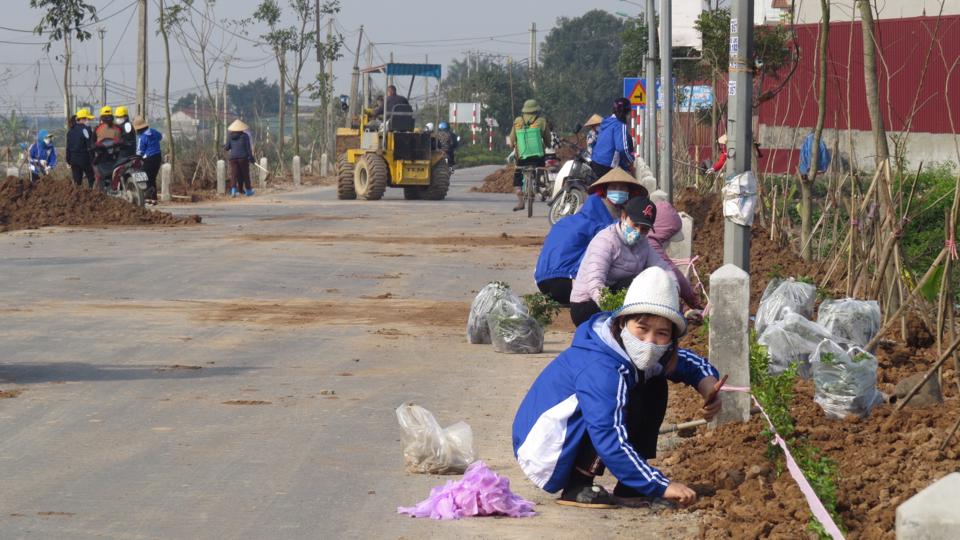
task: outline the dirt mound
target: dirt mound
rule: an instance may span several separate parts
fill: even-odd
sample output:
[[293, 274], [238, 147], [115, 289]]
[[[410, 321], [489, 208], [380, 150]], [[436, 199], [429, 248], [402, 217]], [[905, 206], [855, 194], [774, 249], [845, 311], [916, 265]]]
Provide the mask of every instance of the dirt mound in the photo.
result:
[[[723, 265], [723, 252], [724, 222], [720, 194], [716, 193], [701, 194], [692, 188], [686, 188], [675, 198], [675, 205], [678, 210], [690, 214], [694, 219], [693, 255], [701, 257], [697, 263], [697, 269], [702, 279], [707, 280], [709, 274]], [[774, 277], [797, 277], [806, 276], [817, 279], [825, 269], [821, 265], [805, 263], [802, 259], [787, 248], [782, 247], [770, 240], [768, 231], [755, 222], [752, 228], [750, 256], [751, 292], [751, 312], [755, 312], [758, 306], [760, 297], [769, 280]]]
[[481, 186], [474, 186], [469, 190], [473, 192], [494, 193], [514, 193], [513, 179], [515, 167], [511, 165], [504, 167], [485, 177]]
[[68, 181], [46, 181], [33, 185], [16, 177], [9, 177], [0, 183], [0, 231], [36, 228], [46, 226], [156, 225], [182, 225], [195, 224], [201, 221], [200, 216], [178, 217], [168, 213], [138, 208], [118, 198], [75, 185]]

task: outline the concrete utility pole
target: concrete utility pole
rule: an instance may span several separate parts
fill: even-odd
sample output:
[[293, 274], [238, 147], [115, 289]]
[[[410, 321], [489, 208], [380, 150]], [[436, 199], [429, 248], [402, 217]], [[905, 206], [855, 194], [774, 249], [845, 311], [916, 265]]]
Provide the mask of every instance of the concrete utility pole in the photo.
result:
[[672, 82], [672, 19], [671, 15], [672, 5], [671, 0], [661, 0], [661, 6], [660, 19], [662, 32], [661, 49], [661, 91], [663, 95], [663, 142], [664, 146], [663, 157], [660, 163], [660, 175], [658, 187], [667, 193], [668, 199], [671, 203], [673, 199], [672, 184], [673, 177], [672, 138], [673, 89]]
[[654, 174], [657, 170], [657, 123], [656, 100], [656, 72], [657, 50], [657, 34], [655, 4], [655, 0], [646, 0], [646, 11], [645, 15], [648, 33], [648, 47], [645, 59], [645, 88], [647, 93], [644, 120], [644, 138], [642, 142], [646, 150], [648, 166]]
[[[371, 107], [373, 102], [372, 94], [372, 79], [369, 72], [364, 75], [362, 83], [363, 102], [365, 107]], [[373, 60], [373, 45], [368, 42], [365, 54], [365, 66], [369, 68], [372, 66]]]
[[136, 115], [147, 119], [148, 86], [147, 81], [148, 64], [147, 41], [148, 36], [147, 27], [148, 20], [147, 5], [147, 0], [139, 0], [138, 13], [139, 30], [138, 37], [137, 74], [136, 103]]
[[[731, 7], [729, 64], [728, 103], [729, 108], [727, 133], [728, 137], [727, 151], [728, 153], [727, 174], [741, 174], [751, 170], [752, 144], [752, 89], [753, 67], [750, 63], [753, 47], [753, 32], [754, 0], [733, 0]], [[724, 264], [734, 264], [749, 274], [750, 228], [724, 219]]]
[[107, 96], [105, 77], [104, 48], [104, 39], [106, 30], [102, 27], [97, 29], [100, 41], [100, 67], [101, 89], [101, 104], [107, 104]]
[[226, 142], [228, 137], [227, 128], [227, 112], [228, 108], [227, 106], [228, 94], [227, 90], [228, 86], [228, 71], [233, 57], [229, 55], [225, 57], [224, 66], [224, 82], [222, 96], [223, 111], [222, 109], [223, 125], [224, 129], [223, 134], [223, 141]]
[[535, 79], [534, 75], [537, 65], [537, 42], [536, 33], [537, 35], [536, 23], [532, 22], [530, 30], [530, 46], [529, 69], [531, 77], [531, 87], [536, 88]]
[[[394, 78], [391, 74], [387, 78], [387, 84], [389, 85], [393, 85], [394, 83]], [[389, 55], [389, 63], [394, 63], [394, 53], [391, 51]], [[386, 97], [386, 95], [384, 95], [384, 100]], [[386, 89], [384, 89], [385, 93]]]
[[360, 48], [363, 36], [363, 26], [361, 25], [356, 49], [355, 50], [355, 59], [352, 73], [351, 90], [348, 113], [344, 127], [351, 128], [353, 118], [357, 112], [357, 96], [360, 76], [359, 65], [359, 60]]

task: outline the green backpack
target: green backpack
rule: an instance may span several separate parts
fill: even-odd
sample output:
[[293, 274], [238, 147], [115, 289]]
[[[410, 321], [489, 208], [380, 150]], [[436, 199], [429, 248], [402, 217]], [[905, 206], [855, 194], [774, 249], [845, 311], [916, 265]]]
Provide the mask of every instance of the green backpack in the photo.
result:
[[515, 130], [517, 146], [516, 150], [518, 160], [543, 157], [545, 152], [541, 130], [539, 127], [533, 127], [525, 126]]

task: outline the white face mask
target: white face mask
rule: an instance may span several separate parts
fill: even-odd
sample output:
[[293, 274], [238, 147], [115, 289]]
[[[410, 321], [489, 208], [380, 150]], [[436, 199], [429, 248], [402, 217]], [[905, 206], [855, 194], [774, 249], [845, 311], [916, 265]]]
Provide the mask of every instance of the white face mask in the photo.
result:
[[637, 369], [643, 372], [647, 380], [660, 374], [663, 368], [659, 361], [669, 349], [670, 345], [659, 345], [644, 341], [636, 337], [625, 327], [621, 332], [621, 336], [624, 346], [625, 351]]

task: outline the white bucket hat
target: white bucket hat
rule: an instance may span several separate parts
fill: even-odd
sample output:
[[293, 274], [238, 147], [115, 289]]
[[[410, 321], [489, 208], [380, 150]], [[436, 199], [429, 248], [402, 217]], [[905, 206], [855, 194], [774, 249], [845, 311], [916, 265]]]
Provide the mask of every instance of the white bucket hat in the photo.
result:
[[679, 289], [675, 275], [659, 267], [654, 266], [646, 269], [634, 278], [625, 296], [624, 305], [613, 313], [613, 318], [634, 314], [649, 314], [661, 316], [669, 320], [675, 325], [677, 332], [676, 339], [681, 337], [687, 332], [687, 322], [680, 310], [679, 295]]

